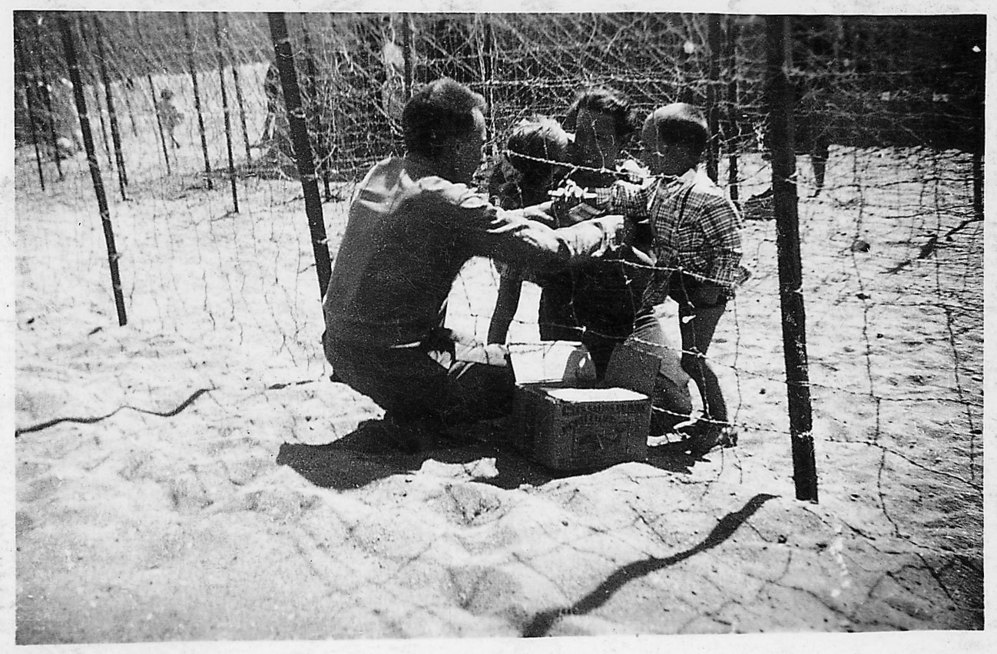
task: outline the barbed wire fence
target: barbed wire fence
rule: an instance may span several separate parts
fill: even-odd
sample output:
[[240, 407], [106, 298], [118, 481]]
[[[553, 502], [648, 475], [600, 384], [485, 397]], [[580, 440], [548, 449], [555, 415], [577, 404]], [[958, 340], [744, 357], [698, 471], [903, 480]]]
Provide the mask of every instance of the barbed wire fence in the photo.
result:
[[[100, 165], [128, 197], [109, 208], [121, 238], [122, 284], [132, 323], [183, 340], [246, 345], [287, 369], [321, 374], [321, 318], [312, 280], [316, 246], [327, 246], [334, 258], [352, 189], [376, 160], [402, 151], [399, 115], [415, 85], [445, 75], [467, 84], [487, 98], [491, 159], [501, 155], [510, 128], [533, 113], [561, 118], [577, 89], [602, 84], [627, 92], [640, 115], [674, 100], [704, 105], [716, 132], [709, 149], [707, 168], [747, 217], [745, 262], [755, 270], [727, 311], [710, 357], [726, 385], [737, 389], [731, 421], [743, 431], [788, 436], [787, 426], [752, 408], [758, 393], [784, 382], [772, 315], [778, 315], [769, 152], [779, 146], [766, 133], [764, 20], [758, 17], [663, 14], [530, 15], [526, 14], [289, 14], [285, 16], [317, 184], [321, 186], [327, 241], [302, 226], [304, 203], [270, 27], [264, 14], [66, 13], [71, 24], [103, 38], [80, 39], [83, 94], [98, 119]], [[943, 22], [926, 18], [798, 17], [791, 19], [786, 71], [792, 86], [804, 293], [811, 339], [809, 357], [818, 442], [862, 444], [881, 450], [879, 480], [895, 458], [966, 488], [974, 503], [982, 498], [983, 21], [968, 15]], [[92, 197], [64, 51], [52, 12], [15, 13], [15, 70], [18, 197], [26, 202]], [[451, 302], [451, 314], [481, 336], [491, 316], [498, 273], [486, 262], [477, 262], [462, 275]], [[102, 255], [92, 240], [65, 252], [56, 238], [27, 258], [59, 257], [78, 270], [92, 270]], [[938, 460], [913, 460], [904, 446], [916, 434], [937, 440]], [[918, 401], [936, 404], [939, 425], [912, 425], [903, 409]], [[536, 313], [520, 310], [509, 338], [530, 341], [538, 332]], [[37, 293], [52, 305], [70, 300], [56, 278], [36, 277]], [[849, 431], [851, 417], [869, 412], [875, 427], [868, 434]], [[904, 373], [881, 373], [899, 350], [912, 358]], [[52, 228], [25, 223], [24, 230]]]

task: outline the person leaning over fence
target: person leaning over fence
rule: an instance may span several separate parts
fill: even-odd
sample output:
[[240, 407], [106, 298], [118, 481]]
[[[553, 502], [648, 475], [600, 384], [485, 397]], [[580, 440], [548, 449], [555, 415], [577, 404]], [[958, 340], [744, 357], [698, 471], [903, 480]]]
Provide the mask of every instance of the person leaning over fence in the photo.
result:
[[503, 347], [493, 357], [484, 346], [468, 347], [443, 326], [448, 295], [461, 266], [473, 256], [489, 256], [509, 264], [541, 267], [562, 265], [570, 260], [598, 254], [617, 245], [624, 231], [621, 216], [600, 217], [568, 228], [554, 229], [529, 217], [549, 218], [537, 207], [506, 212], [467, 187], [483, 158], [482, 147], [485, 141], [484, 97], [445, 77], [418, 89], [403, 109], [402, 126], [407, 154], [378, 162], [359, 185], [349, 210], [349, 218], [323, 302], [326, 330], [323, 336], [324, 351], [338, 378], [383, 407], [387, 424], [397, 428], [403, 441], [425, 445], [456, 424], [510, 413], [515, 382]]
[[597, 203], [615, 212], [622, 212], [630, 219], [650, 218], [654, 232], [654, 251], [657, 258], [655, 279], [651, 282], [648, 301], [654, 303], [665, 299], [666, 294], [678, 303], [682, 350], [681, 366], [695, 382], [703, 402], [703, 419], [694, 424], [686, 446], [695, 454], [704, 453], [718, 443], [726, 445], [736, 443], [736, 433], [730, 423], [726, 404], [717, 376], [705, 357], [718, 322], [741, 279], [742, 220], [734, 205], [698, 165], [709, 138], [707, 123], [701, 109], [685, 103], [674, 103], [655, 110], [647, 118], [643, 126], [641, 140], [647, 156], [646, 163], [657, 179], [650, 184], [642, 186], [620, 182], [596, 193], [601, 197]]
[[[546, 117], [538, 116], [519, 122], [511, 132], [504, 155], [500, 157], [489, 178], [488, 190], [491, 201], [504, 209], [515, 209], [549, 201], [549, 193], [567, 170], [558, 163], [567, 161], [570, 138], [557, 121]], [[497, 298], [488, 332], [488, 343], [505, 343], [509, 327], [517, 310], [520, 299], [522, 283], [529, 273], [516, 266], [499, 265], [500, 280]]]

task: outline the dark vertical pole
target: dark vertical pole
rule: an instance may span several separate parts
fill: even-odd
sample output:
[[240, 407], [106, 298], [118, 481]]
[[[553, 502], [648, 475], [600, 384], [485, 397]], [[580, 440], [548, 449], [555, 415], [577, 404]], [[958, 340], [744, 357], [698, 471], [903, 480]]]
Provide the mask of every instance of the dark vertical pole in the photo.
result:
[[211, 168], [201, 104], [194, 53], [195, 46], [190, 26], [189, 12], [182, 12], [183, 23], [188, 46], [188, 65], [192, 81], [196, 112], [204, 162], [207, 187], [210, 190], [214, 188], [211, 173]]
[[87, 46], [91, 40], [89, 36], [81, 14], [77, 19], [78, 30], [82, 41], [85, 45], [83, 50], [86, 54], [89, 60], [90, 67], [89, 68], [90, 78], [93, 84], [94, 98], [95, 107], [101, 128], [102, 141], [106, 155], [108, 159], [108, 165], [113, 168], [114, 164], [112, 157], [112, 149], [109, 143], [106, 124], [104, 118], [103, 109], [100, 102], [100, 95], [96, 78], [93, 72], [95, 62], [93, 54]]
[[18, 58], [21, 64], [21, 72], [24, 89], [29, 129], [36, 157], [37, 167], [41, 189], [45, 191], [45, 184], [43, 167], [35, 121], [36, 114], [35, 83], [29, 71], [30, 67], [25, 55], [25, 50], [22, 45], [23, 34], [15, 33], [15, 45]]
[[125, 79], [124, 85], [124, 89], [122, 96], [124, 99], [129, 118], [132, 133], [134, 137], [138, 137], [138, 132], [136, 123], [134, 110], [130, 98], [131, 92], [134, 87], [134, 80], [130, 77]]
[[782, 325], [795, 488], [797, 499], [814, 501], [818, 499], [806, 341], [805, 311], [802, 290], [793, 125], [793, 95], [788, 76], [786, 53], [789, 36], [788, 16], [767, 16], [766, 20], [767, 54], [766, 94], [770, 122], [773, 199], [776, 222]]
[[[51, 145], [54, 157], [60, 181], [64, 179], [64, 173], [62, 169], [62, 154], [58, 144], [58, 136], [56, 128], [56, 118], [53, 108], [50, 86], [41, 61], [34, 61], [38, 76], [39, 86], [42, 90], [42, 94], [48, 119], [47, 123]], [[34, 44], [40, 54], [41, 50], [40, 18], [35, 18], [32, 14]]]
[[327, 201], [331, 198], [329, 172], [328, 149], [325, 142], [326, 133], [324, 129], [322, 112], [325, 108], [323, 103], [319, 101], [319, 94], [320, 88], [317, 68], [315, 62], [315, 55], [312, 47], [309, 30], [307, 25], [309, 20], [307, 14], [303, 14], [302, 29], [306, 59], [306, 67], [309, 83], [310, 95], [306, 98], [308, 106], [306, 113], [306, 120], [311, 123], [313, 132], [319, 140], [318, 144], [313, 145], [318, 162], [318, 169], [321, 173], [323, 184], [324, 196]]
[[216, 11], [213, 15], [217, 49], [216, 53], [225, 129], [230, 182], [233, 201], [233, 212], [238, 214], [239, 210], [232, 143], [232, 135], [230, 115], [228, 103], [224, 72], [225, 63], [224, 58], [219, 15]]
[[706, 96], [707, 118], [710, 136], [707, 154], [707, 174], [715, 183], [718, 179], [720, 95], [720, 69], [722, 53], [722, 43], [721, 14], [710, 14], [707, 19], [708, 23], [708, 42], [709, 46], [708, 83]]
[[110, 216], [94, 145], [75, 45], [69, 21], [64, 14], [59, 17], [61, 34], [81, 128], [83, 139], [100, 214], [107, 248], [112, 287], [119, 325], [124, 326], [127, 322], [121, 283], [118, 268], [118, 259]]
[[[248, 133], [246, 115], [237, 62], [232, 45], [232, 41], [230, 37], [227, 40], [229, 59], [232, 66], [232, 75], [235, 89], [237, 105], [238, 105], [247, 163], [251, 163], [252, 159], [250, 143], [250, 139]], [[228, 21], [226, 17], [226, 32], [228, 27]]]
[[102, 81], [105, 89], [106, 104], [108, 112], [120, 191], [123, 200], [127, 200], [126, 189], [128, 183], [122, 151], [120, 133], [113, 98], [113, 94], [106, 62], [106, 56], [103, 41], [103, 35], [99, 19], [95, 13], [91, 16], [98, 53], [98, 63]]
[[735, 16], [728, 16], [727, 23], [727, 39], [728, 85], [727, 90], [728, 112], [728, 120], [729, 126], [726, 140], [729, 154], [728, 161], [728, 192], [732, 201], [737, 202], [739, 198], [738, 169], [739, 165], [737, 152], [740, 145], [740, 117], [737, 76], [738, 72], [737, 64], [736, 47], [738, 36], [738, 27]]
[[[156, 90], [151, 73], [147, 73], [147, 81], [149, 85], [152, 96], [152, 102], [163, 153], [166, 165], [167, 175], [171, 175], [171, 168], [169, 158], [169, 149], [166, 140], [161, 118], [158, 109], [156, 97]], [[134, 18], [134, 25], [138, 44], [144, 43], [139, 21], [137, 14]]]
[[320, 297], [324, 296], [331, 274], [331, 266], [321, 204], [304, 116], [302, 111], [300, 92], [284, 15], [280, 13], [269, 13], [268, 17], [282, 88], [297, 165], [304, 195], [306, 215], [308, 219], [320, 289]]
[[404, 78], [403, 82], [404, 96], [406, 103], [411, 96], [413, 83], [413, 34], [412, 19], [411, 15], [403, 12], [402, 17], [403, 47], [404, 71]]

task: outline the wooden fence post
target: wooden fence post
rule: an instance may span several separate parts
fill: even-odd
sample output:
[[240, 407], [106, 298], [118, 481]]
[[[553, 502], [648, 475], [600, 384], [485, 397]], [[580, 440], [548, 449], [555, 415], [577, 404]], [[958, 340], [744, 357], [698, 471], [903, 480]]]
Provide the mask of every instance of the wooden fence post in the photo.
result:
[[[239, 113], [245, 149], [247, 165], [252, 163], [251, 146], [248, 132], [244, 100], [238, 69], [237, 60], [235, 56], [230, 35], [226, 34], [227, 38], [228, 52], [229, 57], [232, 67], [232, 74]], [[229, 25], [227, 17], [226, 18], [226, 32]]]
[[182, 12], [183, 23], [188, 46], [188, 66], [192, 80], [195, 105], [197, 115], [200, 138], [203, 155], [207, 188], [211, 191], [214, 187], [213, 184], [211, 166], [209, 157], [198, 83], [196, 65], [194, 54], [194, 42], [190, 26], [190, 20], [188, 12]]
[[726, 54], [728, 83], [727, 92], [727, 114], [728, 128], [725, 133], [728, 153], [728, 192], [732, 201], [737, 202], [739, 198], [738, 161], [738, 149], [740, 145], [740, 124], [737, 73], [737, 66], [736, 45], [739, 31], [735, 16], [727, 16]]
[[68, 19], [65, 14], [60, 14], [59, 19], [61, 34], [74, 95], [90, 171], [98, 204], [107, 250], [113, 292], [119, 325], [124, 326], [127, 320], [118, 266], [118, 260], [111, 221], [94, 144], [72, 30]]
[[108, 112], [120, 191], [123, 200], [127, 200], [126, 188], [128, 184], [121, 144], [121, 138], [113, 98], [113, 94], [106, 62], [106, 56], [103, 41], [103, 35], [98, 16], [95, 12], [91, 16], [98, 53], [98, 65], [105, 90], [105, 99]]
[[284, 100], [299, 174], [304, 194], [305, 208], [310, 230], [320, 290], [320, 297], [324, 296], [331, 276], [331, 265], [321, 203], [303, 108], [285, 18], [282, 13], [268, 13], [268, 20], [275, 51], [275, 60], [280, 76]]
[[310, 92], [307, 97], [306, 124], [312, 125], [312, 130], [317, 136], [319, 143], [313, 146], [315, 155], [318, 159], [317, 168], [321, 173], [325, 200], [331, 199], [330, 177], [329, 173], [330, 161], [329, 149], [325, 141], [327, 133], [324, 127], [323, 112], [326, 104], [319, 101], [319, 94], [324, 88], [320, 86], [314, 51], [312, 47], [307, 14], [302, 14], [302, 31], [306, 61], [306, 69], [309, 82], [308, 88]]
[[777, 232], [778, 263], [784, 352], [796, 499], [818, 502], [817, 478], [812, 430], [812, 412], [809, 388], [805, 312], [802, 287], [793, 126], [793, 96], [787, 73], [786, 55], [789, 44], [789, 18], [785, 16], [767, 16], [766, 21], [767, 58], [766, 93], [769, 116], [773, 198]]
[[216, 42], [218, 71], [221, 94], [228, 162], [234, 213], [239, 213], [236, 179], [232, 143], [232, 135], [231, 124], [224, 73], [224, 60], [220, 21], [218, 12], [214, 12], [213, 16]]
[[105, 153], [108, 159], [108, 166], [113, 169], [114, 163], [111, 146], [108, 140], [107, 129], [103, 111], [100, 102], [99, 83], [94, 72], [95, 65], [94, 56], [89, 47], [91, 39], [84, 21], [84, 17], [82, 14], [77, 17], [77, 27], [83, 47], [82, 52], [86, 55], [89, 65], [88, 71], [92, 82], [93, 87], [94, 103], [101, 130], [102, 141]]
[[25, 92], [26, 113], [31, 137], [35, 152], [38, 173], [41, 189], [45, 191], [45, 184], [43, 167], [37, 132], [35, 124], [36, 104], [33, 76], [28, 72], [30, 67], [25, 57], [26, 53], [21, 41], [24, 35], [15, 32], [15, 45], [18, 59], [20, 63], [22, 80]]
[[707, 19], [708, 23], [709, 64], [708, 68], [709, 72], [707, 86], [706, 101], [709, 136], [706, 166], [708, 176], [715, 182], [718, 182], [719, 152], [719, 142], [720, 132], [719, 127], [720, 105], [720, 73], [722, 53], [722, 35], [721, 22], [722, 16], [718, 14], [710, 14]]
[[[60, 181], [64, 180], [64, 173], [62, 167], [62, 153], [58, 145], [58, 136], [56, 128], [56, 118], [53, 107], [50, 87], [40, 57], [33, 62], [36, 68], [39, 86], [42, 90], [44, 103], [48, 118], [47, 123], [50, 141]], [[41, 46], [42, 42], [40, 24], [41, 19], [29, 14], [32, 18], [33, 28], [33, 40], [40, 54], [42, 50]]]

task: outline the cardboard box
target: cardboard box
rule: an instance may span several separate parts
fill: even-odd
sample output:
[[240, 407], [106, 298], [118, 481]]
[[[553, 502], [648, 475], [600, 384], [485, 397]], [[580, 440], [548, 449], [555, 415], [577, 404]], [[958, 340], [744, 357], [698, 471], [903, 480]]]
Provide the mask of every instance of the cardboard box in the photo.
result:
[[[559, 341], [510, 347], [510, 356], [517, 381], [515, 412], [517, 428], [515, 444], [530, 459], [558, 471], [590, 470], [628, 461], [640, 461], [646, 459], [652, 402], [647, 394], [618, 386], [596, 385], [590, 358], [581, 343]], [[646, 378], [649, 373], [652, 386], [657, 364], [628, 348], [617, 348], [605, 378], [614, 382], [624, 381], [643, 388], [648, 386]]]

